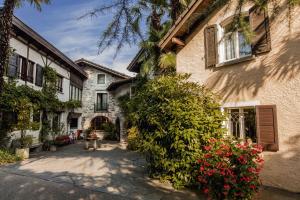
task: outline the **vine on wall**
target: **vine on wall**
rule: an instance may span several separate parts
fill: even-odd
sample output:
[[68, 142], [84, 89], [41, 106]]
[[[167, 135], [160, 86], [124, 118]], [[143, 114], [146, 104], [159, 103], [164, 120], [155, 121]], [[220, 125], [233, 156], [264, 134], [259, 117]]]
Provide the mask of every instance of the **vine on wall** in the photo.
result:
[[45, 65], [43, 73], [44, 77], [43, 89], [41, 91], [35, 90], [27, 85], [17, 85], [16, 80], [9, 80], [4, 83], [4, 89], [2, 94], [0, 94], [0, 144], [5, 144], [8, 139], [8, 133], [14, 130], [19, 128], [20, 122], [18, 125], [19, 120], [18, 113], [19, 115], [18, 107], [20, 99], [26, 99], [31, 106], [37, 110], [42, 112], [42, 120], [41, 139], [45, 138], [44, 136], [49, 134], [49, 123], [48, 116], [53, 113], [57, 113], [62, 111], [66, 109], [73, 109], [81, 107], [81, 102], [72, 100], [65, 102], [60, 101], [57, 96], [57, 91], [56, 87], [57, 75], [56, 71], [49, 66]]

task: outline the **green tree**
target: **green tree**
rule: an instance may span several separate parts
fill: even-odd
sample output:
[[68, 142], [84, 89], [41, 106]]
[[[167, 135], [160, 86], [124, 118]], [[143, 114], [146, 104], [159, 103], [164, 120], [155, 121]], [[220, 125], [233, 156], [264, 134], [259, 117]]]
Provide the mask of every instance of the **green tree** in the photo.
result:
[[9, 56], [10, 52], [10, 31], [11, 33], [13, 15], [15, 8], [22, 6], [23, 3], [27, 2], [34, 6], [38, 11], [41, 11], [41, 6], [43, 3], [48, 4], [50, 3], [50, 0], [6, 0], [4, 1], [4, 5], [0, 10], [0, 62], [0, 94], [1, 94], [3, 90], [5, 69], [8, 65]]

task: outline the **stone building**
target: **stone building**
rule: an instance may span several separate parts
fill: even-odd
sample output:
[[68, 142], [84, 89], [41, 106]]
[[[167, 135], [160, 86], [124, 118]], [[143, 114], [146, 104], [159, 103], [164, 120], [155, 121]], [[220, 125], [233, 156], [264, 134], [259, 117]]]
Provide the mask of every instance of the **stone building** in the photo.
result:
[[[116, 71], [103, 66], [84, 59], [76, 60], [77, 65], [79, 65], [83, 71], [84, 70], [88, 77], [86, 81], [84, 82], [82, 98], [82, 118], [81, 125], [82, 129], [87, 129], [91, 127], [96, 130], [101, 130], [102, 123], [109, 122], [116, 124], [118, 131], [120, 135], [120, 140], [125, 141], [124, 134], [120, 134], [120, 131], [123, 130], [123, 125], [122, 125], [124, 120], [121, 114], [121, 110], [118, 105], [117, 98], [120, 97], [120, 94], [125, 94], [130, 91], [129, 85], [123, 85], [123, 87], [119, 87], [119, 83], [127, 82], [130, 77], [126, 75]], [[118, 85], [118, 87], [114, 86]]]

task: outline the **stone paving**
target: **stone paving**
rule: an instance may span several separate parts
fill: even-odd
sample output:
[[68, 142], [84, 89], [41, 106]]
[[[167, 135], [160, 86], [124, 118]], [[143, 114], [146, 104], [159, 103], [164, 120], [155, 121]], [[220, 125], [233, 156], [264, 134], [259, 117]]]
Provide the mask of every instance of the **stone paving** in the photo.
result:
[[0, 199], [99, 199], [149, 199], [154, 200], [162, 199], [166, 200], [171, 199], [182, 199], [191, 200], [198, 199], [201, 197], [193, 192], [187, 190], [183, 191], [176, 191], [167, 183], [163, 184], [156, 180], [150, 179], [147, 175], [145, 169], [145, 162], [140, 155], [135, 152], [127, 151], [120, 145], [116, 143], [105, 143], [96, 151], [87, 151], [83, 149], [83, 144], [79, 143], [61, 148], [56, 152], [44, 152], [26, 161], [16, 164], [0, 167]]
[[[26, 161], [19, 163], [0, 167], [0, 200], [85, 200], [108, 200], [135, 199], [142, 200], [146, 199], [153, 200], [178, 200], [182, 199], [186, 200], [205, 199], [201, 195], [188, 190], [178, 191], [174, 190], [169, 184], [160, 182], [149, 178], [145, 170], [145, 162], [138, 153], [125, 150], [122, 146], [116, 143], [108, 142], [104, 143], [97, 151], [87, 151], [83, 149], [84, 145], [80, 143], [59, 148], [57, 152], [43, 152]], [[300, 199], [300, 195], [266, 187], [261, 191], [256, 200], [293, 200]]]

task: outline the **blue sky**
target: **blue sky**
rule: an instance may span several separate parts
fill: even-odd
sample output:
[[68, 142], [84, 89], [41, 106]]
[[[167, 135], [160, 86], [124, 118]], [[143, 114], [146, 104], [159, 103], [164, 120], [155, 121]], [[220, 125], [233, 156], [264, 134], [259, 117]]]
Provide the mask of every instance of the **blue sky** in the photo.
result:
[[[126, 69], [126, 68], [137, 52], [138, 46], [126, 47], [122, 49], [116, 58], [114, 58], [115, 50], [114, 46], [105, 50], [102, 54], [98, 54], [97, 42], [99, 41], [100, 34], [110, 21], [112, 16], [111, 15], [101, 16], [94, 18], [87, 18], [79, 20], [77, 19], [83, 14], [109, 0], [53, 0], [50, 5], [43, 6], [42, 12], [39, 12], [25, 3], [23, 7], [16, 10], [15, 15], [63, 52], [72, 59], [75, 60], [81, 58], [85, 58], [95, 62], [130, 75]], [[3, 0], [0, 0], [1, 5]]]

